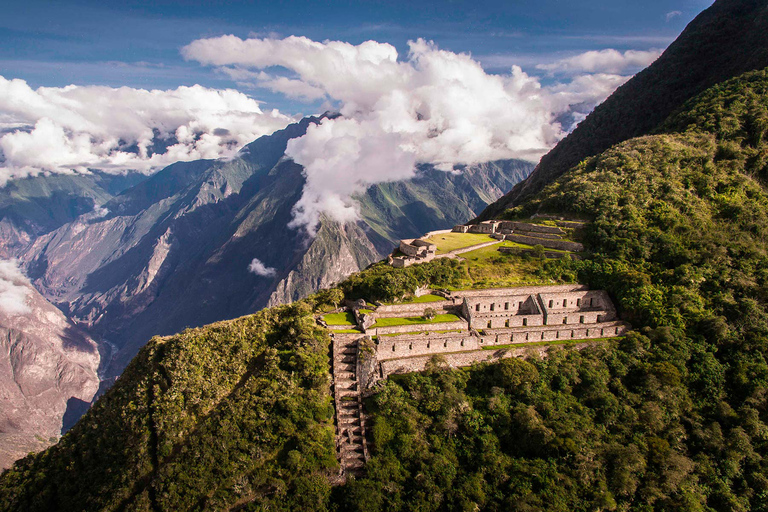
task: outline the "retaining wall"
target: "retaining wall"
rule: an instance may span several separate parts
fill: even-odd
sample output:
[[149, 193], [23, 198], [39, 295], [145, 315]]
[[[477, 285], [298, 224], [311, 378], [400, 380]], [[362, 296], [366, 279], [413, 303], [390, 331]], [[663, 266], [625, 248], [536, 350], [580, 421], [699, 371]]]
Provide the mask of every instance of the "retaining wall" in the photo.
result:
[[552, 240], [516, 234], [504, 235], [507, 240], [530, 245], [540, 245], [547, 248], [561, 250], [573, 251], [578, 252], [583, 251], [583, 246], [581, 243], [558, 240]]
[[512, 221], [503, 221], [500, 225], [500, 229], [508, 229], [541, 233], [558, 234], [564, 234], [564, 231], [558, 227]]
[[380, 336], [377, 341], [377, 357], [380, 361], [422, 355], [473, 350], [477, 350], [481, 348], [478, 337], [470, 335], [467, 330], [460, 333], [452, 333], [393, 336]]
[[[511, 357], [546, 357], [551, 349], [559, 350], [561, 347], [536, 346], [494, 350], [480, 350], [465, 352], [441, 354], [442, 358], [449, 367], [456, 368], [470, 366], [475, 363], [492, 362]], [[390, 375], [417, 372], [423, 371], [434, 355], [427, 356], [420, 356], [384, 361], [380, 363], [382, 378], [386, 378]], [[582, 349], [594, 344], [589, 342], [571, 344], [569, 348]]]
[[376, 327], [366, 329], [366, 334], [375, 335], [402, 333], [421, 331], [454, 330], [460, 329], [464, 330], [468, 330], [468, 325], [466, 321], [460, 320], [461, 321], [431, 323], [427, 324], [407, 325], [398, 326]]
[[629, 325], [620, 321], [604, 322], [593, 324], [584, 324], [553, 326], [541, 326], [528, 329], [485, 329], [480, 336], [479, 345], [484, 346], [503, 345], [513, 343], [519, 343], [576, 339], [591, 339], [624, 335], [629, 329]]
[[451, 292], [452, 297], [462, 298], [467, 297], [492, 297], [510, 295], [520, 296], [523, 295], [533, 295], [545, 293], [561, 293], [590, 290], [588, 286], [577, 284], [568, 284], [566, 285], [528, 286], [520, 287], [498, 288], [460, 290]]
[[375, 316], [380, 318], [399, 317], [406, 317], [421, 316], [426, 308], [430, 307], [436, 310], [439, 314], [447, 311], [454, 312], [455, 308], [452, 301], [445, 300], [425, 303], [407, 304], [398, 304], [379, 306], [375, 311]]

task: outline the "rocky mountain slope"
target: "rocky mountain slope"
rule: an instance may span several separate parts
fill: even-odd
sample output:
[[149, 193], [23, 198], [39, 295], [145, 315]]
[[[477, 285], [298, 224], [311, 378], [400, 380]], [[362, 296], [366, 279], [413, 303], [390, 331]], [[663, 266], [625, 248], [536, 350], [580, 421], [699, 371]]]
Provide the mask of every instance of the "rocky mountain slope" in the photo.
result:
[[765, 44], [765, 35], [768, 31], [768, 4], [763, 0], [729, 0], [717, 2], [694, 19], [682, 33], [651, 66], [637, 74], [594, 110], [579, 126], [544, 157], [529, 178], [493, 204], [479, 216], [479, 220], [491, 218], [536, 192], [585, 158], [596, 155], [619, 142], [651, 132], [687, 100], [715, 84], [748, 71], [768, 67], [768, 49]]
[[[445, 228], [470, 218], [530, 172], [530, 164], [517, 161], [503, 161], [474, 166], [459, 174], [448, 174], [425, 166], [412, 181], [374, 186], [361, 197], [362, 221], [342, 226], [324, 218], [317, 237], [309, 240], [302, 231], [288, 228], [292, 208], [301, 194], [304, 181], [301, 167], [283, 156], [288, 139], [302, 135], [317, 118], [310, 118], [249, 144], [232, 161], [200, 161], [174, 164], [104, 203], [99, 217], [94, 214], [79, 217], [8, 252], [22, 261], [37, 290], [93, 335], [118, 347], [117, 356], [106, 372], [115, 377], [153, 334], [165, 334], [255, 311], [269, 304], [278, 304], [297, 299], [339, 280], [383, 257], [401, 237], [417, 236], [430, 229]], [[263, 265], [260, 272], [248, 271], [254, 257]]]
[[[23, 310], [10, 310], [0, 305], [0, 404], [0, 467], [8, 467], [17, 459], [32, 451], [43, 449], [57, 440], [59, 435], [71, 427], [87, 408], [99, 387], [98, 369], [101, 357], [97, 343], [65, 317], [61, 312], [43, 297], [19, 274], [10, 275], [4, 271], [1, 276], [3, 287], [10, 283], [26, 294]], [[5, 261], [1, 270], [8, 270]]]
[[89, 214], [122, 191], [146, 179], [144, 175], [137, 173], [130, 173], [123, 175], [115, 175], [97, 172], [87, 175], [82, 174], [41, 176], [18, 180], [12, 180], [0, 189], [0, 258], [8, 258], [20, 252], [37, 237], [58, 228], [82, 215]]

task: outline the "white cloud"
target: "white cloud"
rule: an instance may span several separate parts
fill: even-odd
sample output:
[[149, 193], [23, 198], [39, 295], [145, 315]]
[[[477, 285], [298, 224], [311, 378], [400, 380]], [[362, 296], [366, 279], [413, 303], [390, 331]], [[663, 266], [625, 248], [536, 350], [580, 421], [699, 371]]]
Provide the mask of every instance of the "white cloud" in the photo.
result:
[[682, 15], [682, 12], [678, 10], [674, 10], [667, 13], [666, 13], [665, 17], [667, 22], [668, 22], [677, 17]]
[[[469, 55], [445, 51], [424, 40], [411, 41], [409, 54], [402, 59], [392, 45], [370, 41], [357, 45], [337, 41], [316, 42], [304, 37], [241, 39], [233, 36], [196, 40], [181, 50], [185, 58], [216, 67], [231, 76], [289, 95], [317, 99], [323, 96], [339, 105], [341, 116], [310, 127], [305, 137], [289, 141], [287, 154], [305, 168], [307, 183], [295, 210], [294, 226], [306, 226], [312, 234], [323, 212], [343, 222], [357, 219], [357, 208], [351, 197], [376, 183], [413, 177], [417, 163], [432, 163], [447, 171], [459, 164], [469, 164], [504, 158], [522, 158], [535, 161], [565, 134], [556, 117], [569, 109], [569, 102], [599, 102], [609, 94], [605, 89], [611, 79], [596, 79], [594, 93], [590, 96], [586, 82], [568, 87], [546, 88], [515, 65], [504, 75], [489, 74]], [[274, 79], [272, 72], [293, 73], [283, 80]]]
[[258, 258], [254, 258], [249, 265], [248, 270], [253, 273], [259, 276], [268, 277], [272, 277], [276, 275], [276, 269], [271, 267], [266, 267]]
[[0, 260], [0, 310], [9, 315], [18, 315], [30, 312], [30, 307], [25, 303], [29, 292], [29, 282], [19, 269], [17, 260]]
[[622, 53], [614, 49], [606, 49], [598, 51], [590, 51], [548, 64], [540, 64], [535, 67], [553, 74], [572, 74], [591, 73], [620, 74], [633, 73], [648, 66], [661, 55], [661, 50], [651, 50], [645, 51], [629, 50]]
[[[149, 173], [176, 161], [209, 158], [230, 157], [244, 144], [283, 127], [293, 120], [275, 110], [265, 112], [260, 109], [257, 101], [238, 91], [209, 89], [198, 85], [170, 90], [145, 90], [126, 87], [76, 86], [32, 89], [25, 81], [17, 79], [9, 80], [0, 75], [0, 151], [4, 161], [0, 159], [0, 186], [10, 179], [43, 173], [65, 173], [84, 172], [95, 168], [113, 172], [136, 170]], [[158, 153], [153, 153], [153, 146], [159, 139], [172, 139], [175, 143]]]

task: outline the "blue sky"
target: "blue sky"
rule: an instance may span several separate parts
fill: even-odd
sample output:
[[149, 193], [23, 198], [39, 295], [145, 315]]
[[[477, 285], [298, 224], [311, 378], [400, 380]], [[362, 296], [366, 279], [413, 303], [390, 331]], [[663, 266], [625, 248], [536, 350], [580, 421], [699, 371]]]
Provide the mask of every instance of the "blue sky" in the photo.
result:
[[[283, 37], [298, 34], [318, 41], [339, 40], [357, 44], [370, 39], [394, 45], [402, 55], [407, 51], [407, 41], [421, 37], [433, 41], [442, 49], [471, 53], [490, 72], [506, 73], [513, 62], [534, 73], [534, 66], [593, 49], [642, 50], [666, 47], [694, 16], [713, 2], [706, 0], [611, 0], [573, 1], [553, 0], [496, 2], [479, 0], [438, 2], [428, 1], [243, 2], [233, 1], [65, 1], [23, 0], [6, 5], [0, 23], [0, 76], [25, 79], [30, 86], [101, 85], [165, 89], [196, 84], [217, 88], [239, 86], [213, 69], [182, 60], [179, 49], [197, 38], [232, 34], [245, 38], [251, 35]], [[313, 107], [265, 90], [245, 90], [249, 94], [285, 112], [304, 113]]]

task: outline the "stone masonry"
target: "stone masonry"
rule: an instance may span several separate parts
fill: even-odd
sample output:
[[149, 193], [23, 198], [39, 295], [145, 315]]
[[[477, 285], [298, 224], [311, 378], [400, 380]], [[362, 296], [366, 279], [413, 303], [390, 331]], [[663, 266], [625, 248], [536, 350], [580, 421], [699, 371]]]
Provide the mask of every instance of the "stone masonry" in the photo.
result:
[[[629, 325], [617, 319], [615, 309], [607, 292], [580, 285], [547, 286], [434, 292], [443, 296], [444, 301], [413, 304], [381, 305], [374, 311], [361, 314], [359, 310], [369, 307], [362, 301], [350, 305], [362, 329], [359, 334], [333, 333], [333, 377], [336, 412], [338, 454], [342, 469], [341, 478], [358, 473], [369, 456], [365, 433], [366, 427], [361, 394], [391, 374], [421, 371], [435, 355], [453, 368], [509, 357], [524, 357], [533, 353], [546, 355], [547, 345], [567, 342], [576, 349], [590, 345], [589, 340], [619, 336], [628, 332]], [[428, 306], [440, 313], [451, 313], [460, 317], [458, 321], [379, 327], [372, 327], [378, 318], [420, 317]]]

